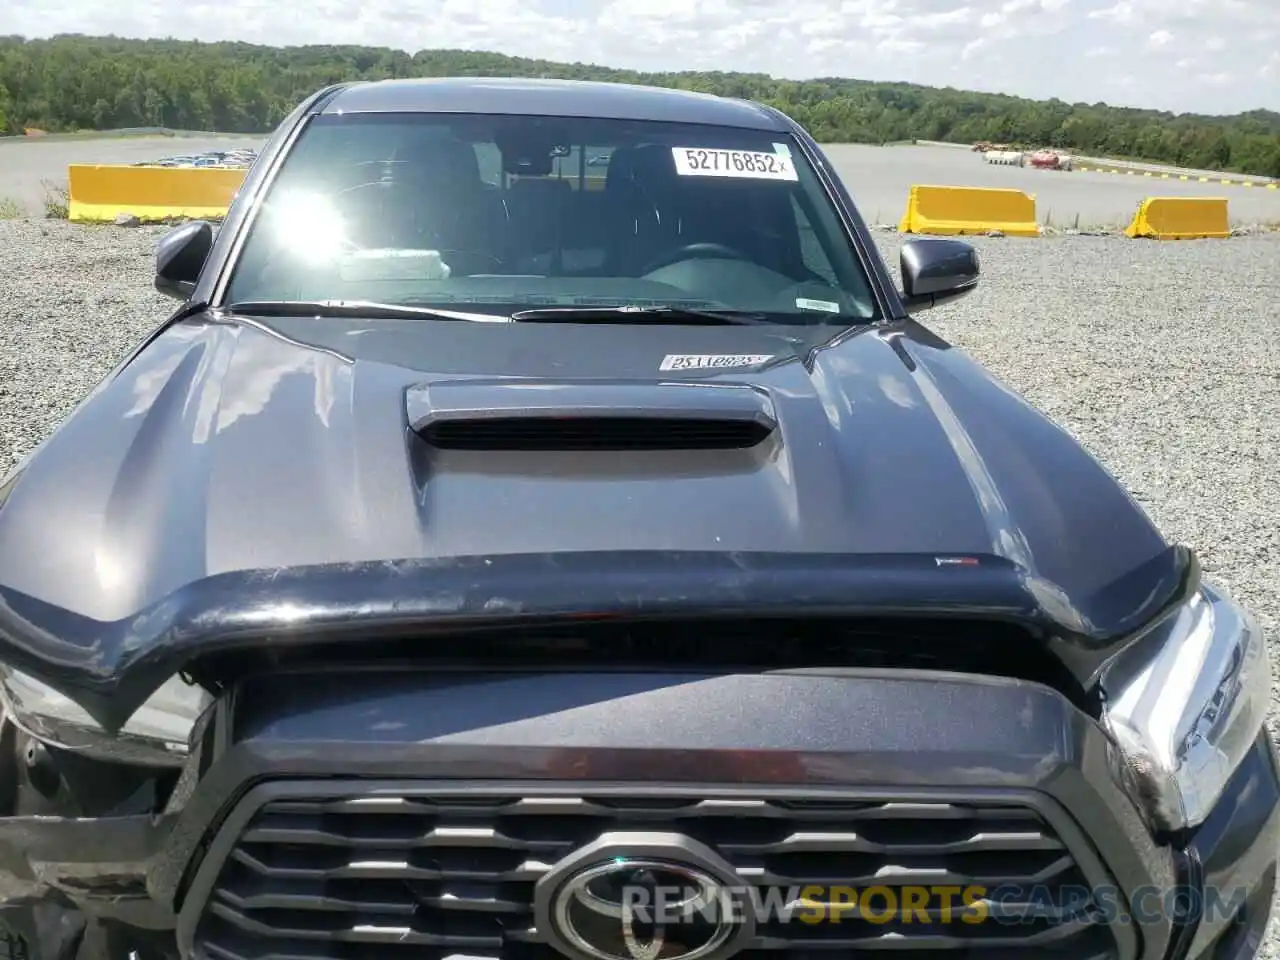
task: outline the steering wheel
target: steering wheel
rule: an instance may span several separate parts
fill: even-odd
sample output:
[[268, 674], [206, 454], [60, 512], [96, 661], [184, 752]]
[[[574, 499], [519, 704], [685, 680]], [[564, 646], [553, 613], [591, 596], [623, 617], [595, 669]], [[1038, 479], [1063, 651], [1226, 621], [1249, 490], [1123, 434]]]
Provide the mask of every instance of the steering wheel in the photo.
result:
[[641, 271], [642, 275], [647, 275], [672, 264], [692, 259], [729, 259], [746, 261], [750, 259], [747, 255], [736, 249], [720, 243], [710, 242], [696, 242], [684, 245], [661, 256], [650, 263]]

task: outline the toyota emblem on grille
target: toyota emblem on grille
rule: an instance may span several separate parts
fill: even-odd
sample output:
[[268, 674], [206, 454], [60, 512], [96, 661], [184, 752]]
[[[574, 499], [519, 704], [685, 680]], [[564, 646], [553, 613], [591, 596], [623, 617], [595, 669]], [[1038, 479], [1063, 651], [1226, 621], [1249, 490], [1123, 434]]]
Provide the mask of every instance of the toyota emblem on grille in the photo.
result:
[[753, 916], [741, 896], [741, 883], [732, 867], [709, 848], [680, 834], [634, 833], [609, 833], [556, 864], [536, 885], [534, 899], [535, 923], [540, 938], [574, 960], [724, 960], [745, 947], [754, 935]]

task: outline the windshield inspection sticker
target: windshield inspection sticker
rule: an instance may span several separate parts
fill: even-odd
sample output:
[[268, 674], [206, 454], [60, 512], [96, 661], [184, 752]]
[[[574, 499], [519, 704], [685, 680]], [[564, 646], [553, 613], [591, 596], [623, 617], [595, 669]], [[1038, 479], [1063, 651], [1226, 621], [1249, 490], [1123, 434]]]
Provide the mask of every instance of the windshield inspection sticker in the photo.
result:
[[797, 181], [798, 177], [792, 158], [774, 152], [712, 149], [688, 147], [673, 147], [672, 151], [677, 173], [682, 176], [692, 176]]
[[772, 355], [666, 355], [660, 366], [660, 370], [669, 371], [742, 367], [759, 365], [772, 359]]
[[797, 309], [817, 311], [831, 313], [840, 313], [840, 305], [835, 302], [805, 298], [797, 298], [795, 302]]

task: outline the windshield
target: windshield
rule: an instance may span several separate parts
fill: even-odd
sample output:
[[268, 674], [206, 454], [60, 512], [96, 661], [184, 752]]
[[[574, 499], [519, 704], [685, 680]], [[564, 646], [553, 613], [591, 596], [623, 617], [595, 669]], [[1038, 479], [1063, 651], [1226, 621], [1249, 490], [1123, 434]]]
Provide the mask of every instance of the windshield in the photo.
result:
[[575, 308], [650, 307], [752, 312], [773, 323], [808, 325], [865, 321], [877, 317], [868, 281], [828, 195], [792, 137], [774, 133], [705, 125], [497, 115], [421, 114], [319, 116], [304, 130], [267, 194], [231, 278], [227, 301], [371, 301], [503, 314], [556, 307], [570, 320]]

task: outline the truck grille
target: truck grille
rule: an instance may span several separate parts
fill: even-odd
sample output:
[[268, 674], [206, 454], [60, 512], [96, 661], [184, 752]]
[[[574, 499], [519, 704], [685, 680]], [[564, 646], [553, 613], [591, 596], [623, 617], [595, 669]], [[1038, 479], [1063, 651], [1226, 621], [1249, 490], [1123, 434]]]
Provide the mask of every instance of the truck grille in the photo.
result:
[[[1036, 889], [1039, 903], [1062, 903], [1092, 885], [1060, 837], [1034, 809], [1016, 805], [766, 797], [645, 795], [629, 791], [497, 795], [433, 792], [274, 799], [260, 806], [243, 825], [218, 873], [195, 933], [196, 955], [211, 960], [338, 958], [345, 960], [557, 960], [560, 956], [533, 927], [533, 884], [562, 858], [608, 831], [644, 830], [680, 833], [708, 845], [736, 869], [745, 884], [761, 888], [763, 901], [804, 886], [902, 889], [905, 885]], [[835, 924], [775, 917], [757, 922], [757, 939], [742, 960], [799, 960], [813, 954], [832, 957], [862, 950], [892, 950], [893, 960], [921, 960], [949, 955], [1017, 960], [1112, 960], [1123, 955], [1111, 930], [1077, 899], [1070, 911], [1028, 911], [1022, 897], [990, 907], [1020, 922], [965, 922], [958, 895], [948, 923], [935, 907], [927, 922], [845, 917]]]

